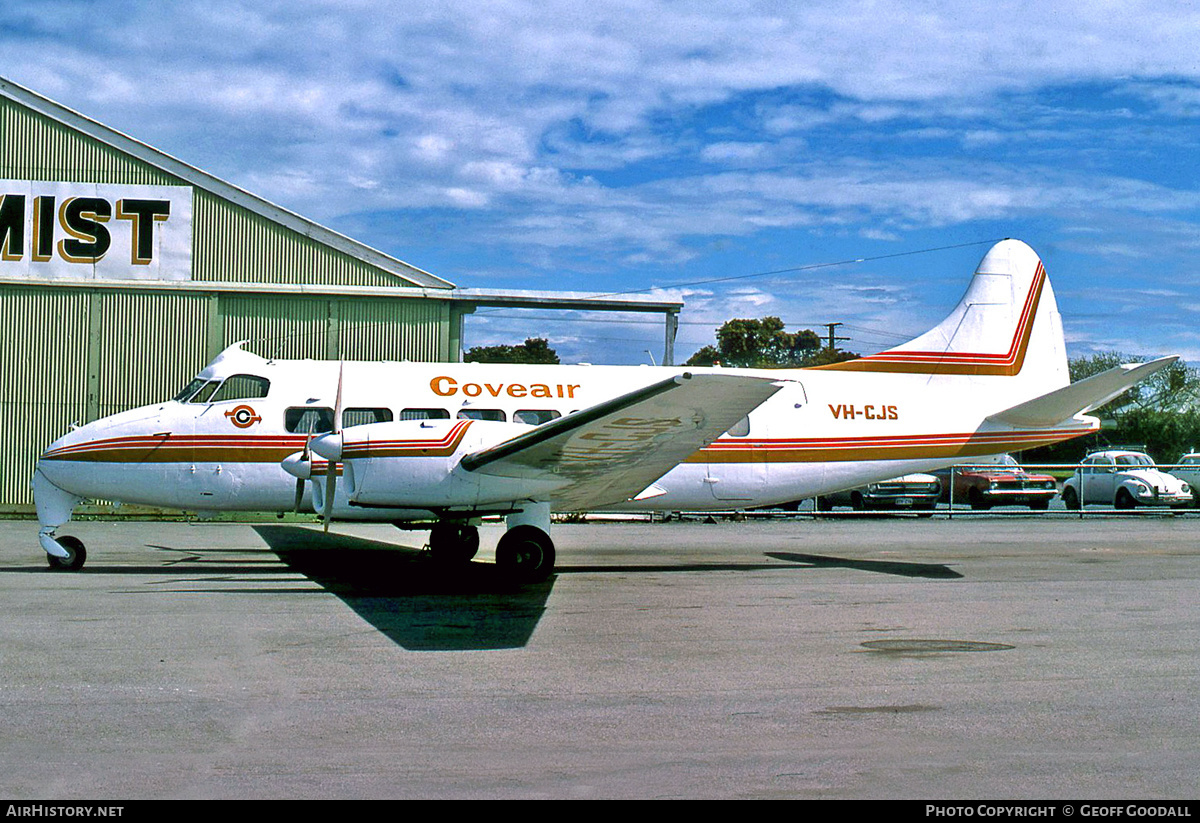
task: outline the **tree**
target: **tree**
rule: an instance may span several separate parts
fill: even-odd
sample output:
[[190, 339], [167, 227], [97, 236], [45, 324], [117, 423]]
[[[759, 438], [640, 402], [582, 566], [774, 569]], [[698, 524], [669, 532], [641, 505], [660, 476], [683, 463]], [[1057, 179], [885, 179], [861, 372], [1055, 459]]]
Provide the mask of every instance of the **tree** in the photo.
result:
[[[1179, 412], [1194, 409], [1200, 401], [1200, 371], [1177, 360], [1169, 366], [1136, 385], [1098, 410], [1097, 414], [1114, 413], [1139, 409], [1146, 411]], [[1085, 358], [1070, 359], [1069, 366], [1071, 381], [1075, 382], [1123, 364], [1145, 362], [1152, 358], [1141, 355], [1131, 355], [1113, 351], [1094, 354]]]
[[733, 367], [770, 368], [799, 367], [855, 359], [857, 355], [836, 349], [821, 348], [821, 337], [811, 330], [802, 330], [795, 333], [788, 333], [782, 320], [773, 316], [760, 319], [734, 319], [727, 321], [716, 330], [717, 346], [708, 345], [697, 351], [685, 364], [705, 366], [717, 363]]
[[535, 364], [559, 364], [559, 359], [554, 349], [550, 348], [546, 338], [528, 338], [521, 346], [502, 345], [473, 347], [464, 354], [464, 362]]

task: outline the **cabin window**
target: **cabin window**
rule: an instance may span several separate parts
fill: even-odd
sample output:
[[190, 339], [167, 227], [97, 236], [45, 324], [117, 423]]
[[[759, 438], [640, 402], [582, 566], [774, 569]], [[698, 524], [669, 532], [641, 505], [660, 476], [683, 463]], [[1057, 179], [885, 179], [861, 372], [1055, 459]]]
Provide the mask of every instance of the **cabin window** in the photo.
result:
[[560, 413], [554, 410], [530, 409], [514, 411], [513, 418], [513, 422], [536, 426], [561, 417]]
[[234, 375], [225, 380], [221, 387], [213, 397], [211, 402], [218, 402], [264, 398], [269, 394], [270, 381], [265, 378], [249, 375]]
[[407, 408], [402, 410], [399, 419], [403, 421], [414, 420], [446, 419], [450, 419], [450, 412], [444, 409], [432, 408]]
[[460, 419], [483, 420], [497, 422], [506, 422], [506, 415], [503, 410], [495, 409], [477, 409], [472, 408], [460, 410], [456, 416]]
[[292, 407], [285, 410], [285, 429], [290, 432], [301, 433], [325, 433], [333, 430], [333, 424], [334, 412], [332, 408], [322, 407]]
[[744, 417], [728, 430], [727, 434], [734, 437], [744, 437], [749, 435], [750, 431], [750, 422], [748, 416]]
[[389, 408], [348, 408], [343, 411], [342, 426], [347, 427], [393, 421], [393, 415]]

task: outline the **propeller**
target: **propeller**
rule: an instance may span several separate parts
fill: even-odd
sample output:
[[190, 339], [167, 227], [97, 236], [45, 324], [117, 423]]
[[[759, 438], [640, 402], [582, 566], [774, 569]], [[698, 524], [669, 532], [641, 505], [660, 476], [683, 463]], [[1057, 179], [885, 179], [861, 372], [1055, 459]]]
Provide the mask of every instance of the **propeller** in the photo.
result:
[[[302, 473], [296, 473], [297, 477], [295, 491], [294, 512], [299, 514], [303, 496], [305, 481], [311, 477], [311, 454], [310, 445], [313, 437], [316, 420], [315, 414], [310, 417], [308, 431], [304, 445], [297, 462], [297, 467], [302, 469]], [[285, 470], [289, 468], [285, 464]]]
[[344, 361], [339, 364], [338, 378], [334, 412], [333, 431], [322, 439], [323, 443], [328, 443], [329, 448], [326, 456], [328, 461], [326, 471], [323, 516], [323, 531], [328, 532], [331, 518], [336, 487], [336, 477], [337, 461], [341, 455], [342, 436], [343, 382]]
[[324, 521], [324, 531], [328, 532], [336, 486], [336, 473], [342, 450], [343, 373], [344, 362], [339, 367], [332, 432], [314, 438], [315, 416], [311, 419], [303, 450], [288, 456], [282, 462], [283, 469], [297, 479], [294, 509], [299, 513], [305, 481], [314, 479], [312, 471], [312, 454], [316, 454], [326, 459], [325, 480], [321, 513]]

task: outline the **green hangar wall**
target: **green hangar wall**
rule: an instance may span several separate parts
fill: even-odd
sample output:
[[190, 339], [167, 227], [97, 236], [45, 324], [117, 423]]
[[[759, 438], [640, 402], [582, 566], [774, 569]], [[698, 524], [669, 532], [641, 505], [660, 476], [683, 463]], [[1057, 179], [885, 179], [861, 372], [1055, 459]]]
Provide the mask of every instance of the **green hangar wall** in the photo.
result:
[[37, 455], [71, 425], [171, 397], [218, 352], [235, 341], [250, 340], [248, 348], [266, 356], [363, 359], [457, 360], [465, 302], [452, 300], [454, 285], [293, 214], [10, 82], [0, 79], [0, 331], [0, 430], [6, 434], [0, 455], [0, 511], [28, 511], [33, 502], [29, 484]]

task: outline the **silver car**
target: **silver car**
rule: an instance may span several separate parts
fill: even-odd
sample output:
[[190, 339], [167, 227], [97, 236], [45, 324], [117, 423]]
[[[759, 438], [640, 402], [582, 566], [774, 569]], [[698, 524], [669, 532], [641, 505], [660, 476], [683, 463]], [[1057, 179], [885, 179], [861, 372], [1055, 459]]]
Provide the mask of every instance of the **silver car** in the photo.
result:
[[1197, 489], [1200, 489], [1200, 453], [1189, 453], [1183, 455], [1176, 461], [1179, 465], [1171, 470], [1170, 474], [1188, 484], [1192, 491], [1194, 505], [1198, 505], [1197, 494]]
[[1192, 492], [1188, 483], [1158, 469], [1153, 460], [1144, 452], [1121, 449], [1110, 449], [1088, 455], [1074, 475], [1064, 482], [1062, 497], [1067, 508], [1077, 510], [1083, 505], [1098, 503], [1112, 505], [1119, 509], [1131, 509], [1137, 506], [1186, 506], [1192, 503]]

